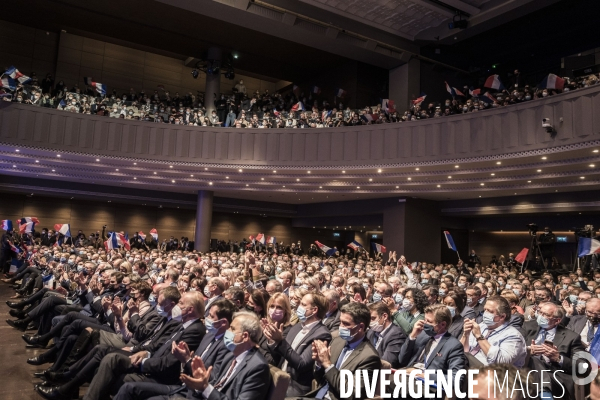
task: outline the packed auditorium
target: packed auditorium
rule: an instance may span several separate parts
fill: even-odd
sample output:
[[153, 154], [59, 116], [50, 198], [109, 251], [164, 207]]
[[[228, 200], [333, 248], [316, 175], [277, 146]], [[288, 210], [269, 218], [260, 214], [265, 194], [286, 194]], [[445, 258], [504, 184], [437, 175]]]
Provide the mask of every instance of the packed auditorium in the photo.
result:
[[367, 399], [600, 400], [600, 162], [600, 3], [581, 0], [139, 0], [94, 2], [19, 0], [4, 4], [0, 27], [0, 234], [0, 358], [5, 364], [0, 390], [1, 399], [168, 400], [318, 400]]

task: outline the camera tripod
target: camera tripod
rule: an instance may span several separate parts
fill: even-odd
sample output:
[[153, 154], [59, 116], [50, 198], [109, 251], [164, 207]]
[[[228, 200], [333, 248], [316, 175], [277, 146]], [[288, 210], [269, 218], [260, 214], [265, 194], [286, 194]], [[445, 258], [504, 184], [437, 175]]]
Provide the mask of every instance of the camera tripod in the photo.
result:
[[531, 241], [527, 259], [522, 266], [521, 273], [529, 267], [529, 264], [532, 259], [534, 260], [538, 255], [544, 268], [546, 271], [549, 267], [547, 266], [540, 248], [539, 243], [537, 239], [537, 232], [530, 231]]

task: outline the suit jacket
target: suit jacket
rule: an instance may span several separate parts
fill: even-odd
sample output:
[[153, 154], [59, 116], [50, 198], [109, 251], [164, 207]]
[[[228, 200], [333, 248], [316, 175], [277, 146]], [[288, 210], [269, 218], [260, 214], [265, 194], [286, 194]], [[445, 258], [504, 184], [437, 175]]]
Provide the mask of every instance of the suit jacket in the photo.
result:
[[303, 396], [311, 390], [312, 378], [312, 373], [314, 366], [314, 361], [312, 358], [312, 344], [314, 340], [326, 341], [330, 343], [332, 338], [328, 329], [323, 325], [321, 321], [317, 321], [310, 329], [294, 350], [292, 346], [293, 341], [303, 328], [301, 323], [292, 326], [284, 340], [270, 348], [282, 356], [278, 366], [280, 369], [287, 359], [287, 371], [291, 376], [290, 386], [288, 387], [287, 396]]
[[[306, 397], [315, 397], [319, 391], [326, 384], [330, 384], [328, 389], [331, 400], [336, 400], [340, 399], [340, 371], [335, 366], [336, 363], [346, 345], [346, 341], [336, 336], [332, 341], [330, 346], [332, 367], [326, 373], [324, 368], [319, 368], [315, 370], [314, 376], [319, 385], [317, 389], [307, 394]], [[378, 353], [366, 337], [363, 340], [352, 352], [341, 366], [341, 369], [350, 370], [354, 376], [355, 370], [367, 370], [371, 381], [372, 379], [374, 370], [382, 368], [381, 361]], [[362, 380], [359, 384], [362, 386], [361, 393], [365, 393], [364, 389], [365, 385]], [[353, 391], [351, 396], [347, 399], [352, 400], [356, 399]]]
[[[560, 384], [568, 394], [566, 398], [575, 398], [575, 391], [574, 382], [570, 372], [573, 371], [573, 362], [572, 355], [579, 351], [585, 351], [585, 348], [580, 339], [580, 331], [576, 332], [570, 329], [557, 325], [556, 332], [553, 341], [554, 345], [558, 350], [563, 360], [562, 364], [551, 362], [547, 362], [536, 356], [530, 356], [526, 366], [536, 371], [547, 370], [555, 371], [560, 370], [564, 372], [548, 373], [544, 374], [544, 381], [551, 380], [552, 387], [551, 388], [553, 393], [560, 393]], [[527, 321], [523, 325], [520, 331], [528, 345], [537, 338], [540, 328], [536, 321]], [[542, 377], [537, 378], [537, 379], [533, 378], [539, 383]]]
[[212, 299], [210, 299], [210, 303], [209, 305], [209, 300], [206, 300], [205, 303], [206, 304], [204, 318], [208, 317], [212, 304], [217, 301], [224, 298], [222, 295], [219, 295]]
[[[201, 356], [210, 344], [210, 346], [206, 352], [201, 358], [206, 366], [212, 366], [211, 379], [220, 375], [221, 366], [224, 359], [230, 352], [225, 346], [223, 339], [223, 336], [215, 342], [215, 336], [211, 333], [207, 333], [202, 339], [198, 347], [195, 352], [195, 355]], [[192, 377], [191, 360], [184, 365], [184, 373]]]
[[335, 313], [328, 317], [323, 321], [323, 325], [331, 332], [338, 329], [340, 324], [340, 312], [339, 308], [337, 309]]
[[[449, 333], [447, 332], [441, 337], [439, 342], [425, 361], [425, 369], [433, 371], [439, 370], [446, 371], [451, 370], [453, 381], [456, 374], [459, 370], [468, 368], [468, 363], [465, 354], [463, 345]], [[406, 339], [399, 355], [399, 360], [401, 367], [412, 367], [419, 359], [431, 337], [422, 332], [414, 340]], [[430, 374], [432, 381], [437, 382], [437, 374]]]
[[157, 314], [155, 307], [153, 307], [142, 316], [138, 314], [133, 315], [129, 320], [127, 324], [127, 328], [133, 335], [130, 340], [130, 344], [136, 345], [148, 339], [162, 318]]
[[182, 331], [176, 334], [175, 337], [170, 337], [155, 352], [151, 352], [152, 354], [150, 358], [144, 361], [142, 368], [142, 372], [162, 383], [170, 385], [180, 383], [179, 378], [181, 370], [181, 364], [172, 353], [170, 343], [183, 341], [187, 344], [191, 351], [195, 351], [199, 345], [206, 332], [204, 324], [198, 319]]
[[464, 318], [475, 319], [477, 316], [473, 308], [469, 306], [465, 306], [463, 310], [460, 315]]
[[137, 345], [132, 349], [132, 354], [140, 351], [148, 351], [154, 353], [172, 336], [176, 329], [178, 329], [181, 323], [172, 319], [168, 321], [163, 317], [159, 322], [157, 326], [161, 326], [158, 331], [154, 331], [146, 341], [141, 343]]
[[523, 325], [524, 321], [524, 317], [523, 315], [519, 313], [514, 313], [516, 314], [512, 314], [509, 322], [509, 326], [512, 326], [518, 329], [520, 329]]
[[578, 315], [570, 318], [567, 328], [573, 331], [577, 334], [580, 335], [588, 321], [586, 316], [584, 315]]
[[[269, 366], [263, 356], [255, 347], [249, 350], [241, 364], [237, 368], [232, 378], [219, 390], [213, 390], [207, 400], [245, 400], [266, 399], [272, 382]], [[233, 353], [229, 352], [223, 361], [220, 374], [213, 380], [211, 378], [211, 384], [215, 385], [226, 375], [235, 357]], [[193, 398], [203, 399], [202, 394], [195, 392], [189, 392], [193, 394]]]
[[[403, 329], [395, 324], [391, 323], [387, 330], [383, 334], [381, 342], [376, 350], [382, 359], [390, 363], [394, 369], [399, 368], [399, 363], [398, 356], [403, 344], [407, 339], [407, 335]], [[374, 340], [375, 332], [371, 330], [367, 330], [367, 338], [375, 347]]]
[[460, 315], [456, 315], [452, 320], [451, 324], [448, 329], [448, 333], [449, 333], [454, 337], [458, 339], [462, 336], [464, 328], [464, 320], [463, 316]]

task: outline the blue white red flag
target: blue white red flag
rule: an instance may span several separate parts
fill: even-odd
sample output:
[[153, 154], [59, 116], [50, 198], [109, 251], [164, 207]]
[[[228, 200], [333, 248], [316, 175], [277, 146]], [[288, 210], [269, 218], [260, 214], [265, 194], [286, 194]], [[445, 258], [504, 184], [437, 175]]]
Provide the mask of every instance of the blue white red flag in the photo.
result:
[[17, 69], [13, 66], [11, 66], [5, 71], [5, 75], [6, 75], [22, 84], [29, 82], [31, 78], [23, 74]]
[[331, 116], [332, 111], [330, 110], [324, 110], [322, 113], [322, 120], [324, 121], [330, 116]]
[[379, 118], [379, 114], [363, 114], [360, 118], [367, 122], [374, 122], [378, 120]]
[[371, 243], [373, 250], [377, 253], [386, 253], [387, 251], [386, 247], [380, 244], [373, 242]]
[[93, 81], [91, 77], [85, 77], [84, 80], [85, 84], [91, 86], [96, 89], [97, 92], [103, 95], [107, 94], [106, 93], [106, 86], [100, 83], [96, 82]]
[[420, 96], [412, 101], [412, 104], [415, 106], [419, 106], [426, 98], [427, 96], [423, 91]]
[[291, 110], [294, 111], [305, 111], [305, 109], [303, 103], [300, 101], [293, 106], [292, 106]]
[[255, 239], [257, 240], [255, 241], [262, 244], [266, 244], [266, 238], [264, 234], [260, 233], [258, 233]]
[[340, 88], [339, 88], [337, 89], [336, 90], [336, 94], [335, 96], [339, 98], [344, 98], [347, 93], [346, 91]]
[[502, 83], [499, 78], [499, 75], [495, 74], [488, 77], [484, 85], [484, 87], [494, 89], [500, 91], [505, 89]]
[[488, 91], [487, 93], [486, 91], [484, 95], [479, 97], [479, 101], [480, 100], [488, 104], [491, 104], [496, 102], [496, 100], [493, 95], [491, 95]]
[[540, 84], [540, 88], [553, 89], [563, 91], [564, 87], [565, 80], [561, 78], [554, 74], [549, 74]]
[[600, 241], [590, 238], [580, 238], [578, 246], [578, 257], [583, 257], [588, 255], [600, 253]]
[[16, 88], [16, 81], [8, 76], [5, 76], [0, 79], [0, 87], [14, 91]]
[[105, 248], [107, 251], [113, 249], [117, 249], [121, 246], [126, 249], [130, 251], [130, 245], [125, 235], [115, 232], [109, 232], [109, 236], [107, 241], [105, 243]]
[[449, 92], [453, 98], [457, 96], [461, 96], [465, 97], [464, 93], [454, 87], [452, 87], [446, 82], [445, 81], [446, 89]]
[[54, 225], [54, 229], [57, 233], [58, 232], [67, 237], [71, 237], [70, 226], [70, 224], [56, 224]]
[[453, 251], [457, 251], [457, 249], [452, 237], [449, 231], [444, 231], [444, 235], [449, 249], [452, 249]]
[[331, 256], [335, 254], [336, 250], [327, 246], [323, 244], [318, 241], [315, 241], [315, 243], [327, 256]]
[[2, 229], [6, 231], [9, 231], [13, 229], [12, 221], [10, 220], [2, 220], [1, 230]]
[[276, 244], [276, 237], [270, 237], [270, 235], [267, 239], [267, 243], [272, 244]]
[[346, 246], [349, 247], [355, 251], [356, 251], [363, 248], [363, 246], [359, 243], [355, 241], [353, 241]]
[[144, 231], [139, 231], [141, 232], [138, 232], [139, 237], [143, 239], [141, 240], [144, 240], [145, 242], [146, 236], [147, 235], [142, 232]]
[[476, 97], [480, 95], [481, 91], [481, 89], [475, 89], [472, 87], [470, 87], [469, 92], [470, 95], [474, 97]]
[[9, 240], [10, 247], [13, 252], [17, 253], [21, 253], [22, 251], [22, 249], [17, 246], [16, 246], [11, 242]]
[[31, 233], [34, 229], [35, 224], [39, 223], [39, 220], [35, 217], [24, 217], [20, 219], [19, 224], [19, 231], [22, 233]]

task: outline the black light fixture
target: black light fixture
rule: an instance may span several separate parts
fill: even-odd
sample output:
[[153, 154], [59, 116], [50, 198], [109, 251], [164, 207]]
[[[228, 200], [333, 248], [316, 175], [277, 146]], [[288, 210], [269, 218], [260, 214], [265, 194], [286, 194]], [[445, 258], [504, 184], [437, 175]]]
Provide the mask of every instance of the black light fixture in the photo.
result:
[[462, 19], [462, 14], [458, 13], [453, 17], [453, 22], [448, 23], [448, 27], [450, 30], [455, 29], [466, 29], [468, 26], [468, 21]]
[[193, 69], [191, 72], [192, 75], [194, 79], [197, 79], [199, 74], [199, 71], [197, 69]]

